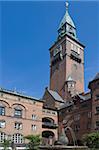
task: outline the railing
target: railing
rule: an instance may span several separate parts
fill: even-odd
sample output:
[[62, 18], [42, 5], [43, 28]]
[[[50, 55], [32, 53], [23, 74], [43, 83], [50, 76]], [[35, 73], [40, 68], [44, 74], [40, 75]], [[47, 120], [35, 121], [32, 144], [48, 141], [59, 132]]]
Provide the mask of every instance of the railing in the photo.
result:
[[58, 125], [54, 123], [46, 122], [42, 122], [42, 127], [45, 128], [53, 128], [53, 129], [58, 127]]
[[70, 56], [71, 58], [72, 59], [78, 62], [79, 63], [81, 63], [81, 58], [80, 58], [78, 53], [72, 50], [71, 49], [72, 52]]

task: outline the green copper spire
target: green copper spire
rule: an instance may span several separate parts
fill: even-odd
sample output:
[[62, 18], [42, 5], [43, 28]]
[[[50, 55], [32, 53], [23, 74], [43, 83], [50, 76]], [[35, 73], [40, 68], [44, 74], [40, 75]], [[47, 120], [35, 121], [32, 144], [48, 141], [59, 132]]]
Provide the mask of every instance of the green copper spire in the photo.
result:
[[75, 38], [76, 38], [76, 28], [74, 23], [72, 19], [69, 14], [68, 10], [69, 4], [70, 3], [66, 2], [66, 10], [65, 14], [62, 19], [59, 25], [58, 31], [59, 35], [60, 36], [61, 36], [67, 33], [68, 34]]

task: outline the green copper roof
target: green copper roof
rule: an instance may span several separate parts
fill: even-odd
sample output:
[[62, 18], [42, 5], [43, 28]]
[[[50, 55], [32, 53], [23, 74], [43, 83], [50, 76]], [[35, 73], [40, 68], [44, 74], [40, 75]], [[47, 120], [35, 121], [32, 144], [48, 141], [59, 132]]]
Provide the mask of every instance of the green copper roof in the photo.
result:
[[68, 9], [68, 4], [66, 1], [66, 11], [64, 16], [63, 17], [63, 18], [60, 23], [58, 30], [58, 38], [60, 38], [64, 36], [66, 34], [67, 34], [76, 39], [77, 39], [76, 30], [75, 24], [74, 23], [72, 19], [69, 14]]
[[66, 23], [70, 24], [71, 26], [75, 28], [75, 27], [74, 23], [69, 14], [67, 10], [66, 11], [66, 12], [63, 18], [60, 23], [59, 28], [60, 28]]
[[65, 23], [69, 23], [68, 24], [75, 28], [74, 22], [73, 21], [68, 12], [68, 5], [69, 5], [67, 1], [66, 3], [66, 11], [64, 16], [60, 23], [59, 28], [60, 29]]

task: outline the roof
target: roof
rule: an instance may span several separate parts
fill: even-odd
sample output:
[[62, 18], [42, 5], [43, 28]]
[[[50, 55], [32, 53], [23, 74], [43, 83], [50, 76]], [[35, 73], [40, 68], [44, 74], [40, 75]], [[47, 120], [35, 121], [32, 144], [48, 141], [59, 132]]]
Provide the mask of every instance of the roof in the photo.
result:
[[51, 96], [57, 101], [64, 103], [64, 101], [60, 95], [55, 91], [47, 89]]
[[93, 80], [95, 80], [99, 79], [99, 74], [98, 72]]
[[62, 26], [66, 23], [70, 24], [71, 26], [75, 28], [75, 27], [74, 23], [67, 10], [66, 11], [66, 12], [64, 16], [59, 25], [59, 30], [61, 27]]
[[16, 96], [22, 97], [28, 99], [40, 102], [44, 102], [40, 99], [38, 99], [36, 98], [31, 96], [25, 95], [16, 91], [9, 90], [1, 88], [0, 87], [0, 92], [1, 92], [9, 94]]
[[87, 93], [84, 95], [79, 94], [75, 95], [75, 97], [78, 96], [80, 98], [81, 102], [91, 99], [91, 93], [89, 93], [91, 92]]
[[98, 72], [92, 81], [89, 82], [88, 88], [90, 89], [91, 87], [90, 88], [91, 83], [92, 83], [97, 80], [99, 80], [99, 72]]
[[64, 104], [60, 105], [59, 110], [62, 109], [69, 107], [75, 104], [74, 103], [71, 99], [71, 101], [65, 102]]
[[70, 75], [67, 80], [68, 81], [74, 81], [72, 77]]

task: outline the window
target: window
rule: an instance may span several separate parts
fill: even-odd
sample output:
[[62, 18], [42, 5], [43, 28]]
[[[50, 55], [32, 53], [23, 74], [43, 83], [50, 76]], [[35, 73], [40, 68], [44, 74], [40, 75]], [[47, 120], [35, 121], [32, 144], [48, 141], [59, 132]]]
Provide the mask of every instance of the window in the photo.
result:
[[80, 54], [80, 48], [78, 46], [77, 51], [77, 53]]
[[22, 109], [19, 109], [15, 108], [14, 112], [14, 116], [17, 117], [21, 118], [22, 116]]
[[0, 96], [3, 97], [3, 93], [0, 92]]
[[99, 100], [99, 95], [96, 95], [96, 100]]
[[32, 116], [32, 120], [36, 120], [37, 119], [37, 115], [33, 114]]
[[4, 120], [0, 120], [0, 128], [5, 128], [5, 121]]
[[85, 104], [85, 103], [80, 106], [83, 108], [87, 108], [88, 106], [88, 104]]
[[74, 49], [72, 49], [76, 52], [77, 47], [75, 46], [77, 45], [74, 45]]
[[32, 131], [36, 131], [37, 127], [36, 125], [32, 125]]
[[96, 121], [96, 129], [98, 129], [99, 131], [99, 121]]
[[69, 84], [68, 82], [68, 88], [74, 88], [75, 84], [74, 86], [74, 82], [70, 82]]
[[96, 109], [96, 114], [99, 114], [99, 106], [97, 106]]
[[52, 114], [56, 115], [56, 112], [52, 111]]
[[44, 109], [41, 111], [45, 113], [46, 112]]
[[47, 114], [48, 112], [50, 115], [51, 112], [47, 110]]
[[14, 134], [13, 137], [13, 142], [17, 144], [18, 143], [19, 144], [23, 143], [23, 136], [22, 135], [17, 133], [18, 134]]
[[87, 125], [87, 129], [91, 129], [91, 122], [88, 122]]
[[73, 44], [71, 42], [71, 50], [73, 50]]
[[74, 71], [78, 70], [77, 69], [77, 65], [75, 64], [73, 64]]
[[80, 114], [78, 114], [74, 116], [74, 120], [76, 121], [80, 120]]
[[6, 137], [5, 133], [1, 132], [0, 133], [0, 143], [4, 143], [3, 142]]
[[5, 107], [1, 106], [0, 107], [0, 115], [5, 115]]
[[16, 122], [15, 125], [15, 129], [20, 130], [22, 130], [22, 123], [20, 123]]
[[88, 112], [88, 118], [91, 118], [91, 112]]

